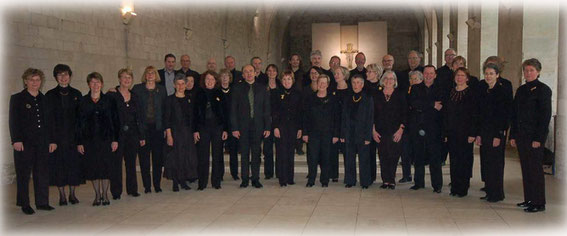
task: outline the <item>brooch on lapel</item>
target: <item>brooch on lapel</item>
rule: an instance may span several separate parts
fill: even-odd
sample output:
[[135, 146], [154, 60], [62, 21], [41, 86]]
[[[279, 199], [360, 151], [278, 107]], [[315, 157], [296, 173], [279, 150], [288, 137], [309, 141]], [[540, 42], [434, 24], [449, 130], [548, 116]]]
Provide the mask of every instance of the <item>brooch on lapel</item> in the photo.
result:
[[29, 109], [31, 108], [31, 105], [30, 104], [26, 104], [26, 108]]
[[378, 88], [378, 90], [382, 91], [380, 90], [384, 89], [380, 86]]
[[336, 93], [337, 92], [333, 91], [332, 95], [336, 95]]
[[529, 90], [532, 91], [536, 89], [538, 87], [534, 87]]
[[216, 100], [220, 102], [221, 101], [219, 97], [216, 97]]
[[283, 94], [281, 94], [281, 99], [282, 101], [285, 97], [285, 95]]

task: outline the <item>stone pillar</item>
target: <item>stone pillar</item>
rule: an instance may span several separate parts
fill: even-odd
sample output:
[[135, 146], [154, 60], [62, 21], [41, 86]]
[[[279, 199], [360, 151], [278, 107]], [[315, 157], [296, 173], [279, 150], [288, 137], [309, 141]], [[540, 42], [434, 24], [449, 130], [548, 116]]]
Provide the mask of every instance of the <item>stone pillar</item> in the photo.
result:
[[500, 2], [498, 18], [498, 56], [504, 59], [505, 63], [505, 67], [501, 75], [502, 77], [511, 81], [514, 91], [518, 88], [521, 83], [522, 44], [523, 46], [522, 40], [517, 40], [523, 37], [523, 5], [510, 2]]
[[471, 75], [475, 76], [480, 78], [478, 72], [480, 71], [480, 67], [479, 63], [480, 59], [481, 41], [481, 26], [479, 27], [478, 23], [482, 26], [481, 15], [481, 11], [480, 6], [476, 5], [469, 5], [469, 23], [464, 26], [468, 26], [468, 53], [466, 57], [467, 59], [467, 67]]
[[467, 58], [468, 52], [468, 27], [465, 22], [468, 20], [469, 16], [468, 5], [468, 1], [464, 0], [459, 0], [457, 6], [457, 27], [456, 32], [457, 32], [456, 36], [457, 40], [456, 45], [457, 54]]
[[495, 1], [483, 1], [481, 4], [481, 23], [480, 59], [479, 64], [480, 70], [478, 71], [480, 80], [483, 77], [482, 64], [487, 57], [497, 55], [498, 51], [498, 8], [499, 4]]
[[[567, 82], [561, 79], [562, 80], [558, 80], [557, 88], [557, 124], [556, 122], [557, 135], [555, 139], [557, 144], [565, 144], [566, 140], [565, 134], [567, 133], [566, 112], [567, 92]], [[556, 177], [563, 180], [566, 180], [565, 167], [565, 158], [567, 155], [567, 147], [564, 145], [557, 145], [555, 150], [556, 164]], [[564, 43], [559, 43], [558, 48], [559, 55], [558, 56], [558, 74], [563, 75], [567, 72], [566, 64], [567, 60], [567, 48]], [[559, 15], [559, 37], [558, 35], [559, 42], [565, 42], [567, 39], [566, 35], [567, 29], [567, 18], [565, 15], [565, 3], [563, 3]]]

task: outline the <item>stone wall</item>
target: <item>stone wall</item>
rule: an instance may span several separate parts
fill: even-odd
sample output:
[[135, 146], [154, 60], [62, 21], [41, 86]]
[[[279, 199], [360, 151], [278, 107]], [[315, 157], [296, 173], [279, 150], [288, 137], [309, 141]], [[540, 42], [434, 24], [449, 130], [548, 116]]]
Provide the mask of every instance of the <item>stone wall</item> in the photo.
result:
[[[76, 6], [69, 8], [52, 5], [5, 8], [3, 14], [4, 35], [3, 54], [2, 94], [0, 119], [2, 156], [2, 181], [8, 182], [13, 171], [12, 151], [8, 128], [8, 95], [22, 90], [21, 75], [26, 68], [31, 67], [39, 68], [45, 72], [46, 78], [42, 91], [45, 92], [57, 85], [51, 73], [53, 68], [58, 63], [69, 64], [73, 71], [73, 86], [85, 93], [89, 90], [86, 83], [86, 75], [95, 70], [103, 75], [106, 89], [117, 85], [117, 71], [121, 68], [129, 66], [134, 70], [135, 81], [139, 81], [145, 66], [150, 64], [162, 69], [164, 54], [173, 53], [178, 57], [178, 69], [180, 54], [190, 54], [192, 63], [191, 68], [199, 72], [204, 72], [207, 58], [215, 57], [219, 69], [224, 67], [223, 58], [227, 55], [233, 55], [236, 59], [237, 69], [247, 63], [250, 58], [257, 55], [268, 59], [265, 64], [279, 62], [281, 46], [281, 42], [267, 43], [271, 28], [283, 28], [278, 25], [272, 26], [276, 14], [273, 8], [262, 6], [256, 8], [232, 6], [224, 7], [169, 6], [146, 4], [135, 5], [136, 16], [128, 27], [122, 23], [118, 4], [114, 5], [98, 5]], [[271, 38], [282, 38], [283, 30], [272, 30]]]
[[[312, 6], [305, 9], [296, 11], [292, 16], [289, 22], [288, 29], [288, 36], [289, 43], [286, 56], [292, 53], [299, 53], [302, 57], [304, 70], [310, 66], [309, 57], [312, 45], [311, 38], [311, 23], [326, 23], [337, 22], [343, 25], [357, 25], [358, 22], [371, 21], [386, 21], [388, 28], [388, 52], [394, 56], [396, 61], [394, 65], [395, 69], [403, 69], [407, 68], [407, 54], [409, 50], [416, 49], [423, 52], [421, 32], [416, 17], [416, 13], [419, 9], [409, 6], [400, 6], [394, 7], [390, 6], [380, 7], [339, 9], [331, 8], [324, 11], [317, 9], [322, 9], [321, 6]], [[381, 64], [381, 58], [367, 58], [367, 64], [373, 63], [377, 62]], [[328, 61], [322, 61], [323, 68], [328, 68]], [[342, 62], [343, 66], [347, 62]]]

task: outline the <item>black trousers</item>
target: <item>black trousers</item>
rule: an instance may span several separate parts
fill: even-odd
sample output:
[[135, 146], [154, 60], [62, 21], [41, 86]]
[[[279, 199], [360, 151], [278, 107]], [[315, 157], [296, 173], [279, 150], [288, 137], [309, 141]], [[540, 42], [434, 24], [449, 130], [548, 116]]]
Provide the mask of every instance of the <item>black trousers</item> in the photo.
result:
[[273, 130], [272, 130], [269, 137], [265, 138], [263, 138], [263, 143], [262, 150], [264, 157], [264, 174], [266, 178], [272, 178], [274, 175], [274, 141]]
[[345, 184], [356, 185], [357, 181], [356, 174], [356, 156], [358, 153], [359, 161], [359, 172], [360, 182], [361, 186], [368, 186], [372, 183], [371, 180], [371, 170], [369, 154], [369, 145], [360, 144], [352, 143], [345, 143], [346, 148], [345, 167]]
[[[467, 195], [470, 184], [470, 179], [472, 176], [472, 172], [474, 156], [473, 151], [473, 143], [468, 143], [468, 137], [460, 135], [454, 135], [448, 137], [447, 142], [447, 146], [449, 151], [450, 159], [450, 167], [451, 189], [451, 193], [462, 195]], [[481, 147], [485, 145], [484, 142]]]
[[339, 141], [335, 142], [337, 143], [331, 144], [329, 160], [329, 178], [334, 179], [338, 179], [339, 177], [339, 154], [342, 154], [343, 158], [343, 163], [345, 159], [345, 149], [344, 144]]
[[29, 193], [29, 189], [30, 175], [33, 175], [35, 204], [36, 206], [49, 205], [49, 173], [48, 162], [49, 150], [47, 144], [37, 144], [33, 142], [24, 142], [24, 151], [14, 151], [14, 161], [16, 173], [17, 189], [17, 206], [30, 206]]
[[308, 177], [308, 183], [314, 184], [317, 174], [317, 168], [319, 164], [321, 170], [320, 179], [321, 184], [329, 184], [329, 159], [330, 149], [332, 141], [332, 135], [323, 133], [312, 133], [307, 137], [309, 137], [307, 149]]
[[409, 136], [404, 134], [402, 137], [401, 143], [402, 147], [401, 159], [402, 171], [403, 178], [408, 179], [412, 178], [411, 169], [411, 164], [413, 161], [412, 159], [413, 155], [412, 153], [413, 145]]
[[378, 151], [380, 162], [381, 177], [383, 182], [386, 183], [395, 184], [395, 179], [398, 162], [400, 158], [401, 150], [401, 145], [402, 147], [401, 140], [397, 143], [393, 141], [392, 135], [383, 135], [381, 141], [378, 145]]
[[280, 184], [289, 184], [294, 182], [294, 160], [295, 148], [297, 137], [297, 129], [293, 129], [288, 127], [280, 127], [280, 138], [275, 138], [276, 148], [276, 175], [278, 178]]
[[503, 186], [504, 175], [505, 159], [505, 138], [501, 140], [501, 144], [497, 147], [493, 147], [493, 137], [489, 136], [481, 135], [480, 157], [485, 159], [485, 178], [486, 192], [488, 199], [502, 200], [505, 196]]
[[202, 126], [199, 132], [201, 138], [197, 144], [198, 150], [198, 186], [201, 188], [206, 188], [208, 184], [209, 170], [211, 153], [212, 151], [212, 160], [211, 183], [213, 187], [220, 186], [224, 167], [222, 143], [223, 143], [222, 139], [223, 127], [215, 122], [212, 122]]
[[[251, 179], [253, 182], [259, 180], [260, 165], [261, 159], [261, 146], [262, 136], [257, 134], [257, 132], [253, 130], [250, 130], [245, 132], [241, 131], [240, 133], [239, 146], [241, 153], [241, 178], [243, 183], [248, 183], [250, 175], [251, 173]], [[250, 121], [250, 127], [253, 127], [253, 123]]]
[[443, 184], [443, 180], [441, 163], [443, 162], [443, 158], [440, 153], [441, 145], [441, 139], [436, 136], [432, 137], [420, 136], [416, 134], [414, 137], [414, 172], [414, 181], [416, 186], [421, 187], [425, 187], [425, 165], [429, 164], [430, 175], [431, 179], [431, 186], [435, 189], [441, 189]]
[[[164, 130], [156, 130], [155, 124], [147, 124], [145, 136], [146, 140], [146, 145], [139, 149], [139, 157], [141, 173], [144, 187], [147, 190], [151, 190], [152, 178], [153, 176], [153, 183], [154, 189], [161, 189], [160, 185], [161, 181], [163, 165], [163, 158], [164, 152], [163, 148], [165, 144], [164, 139]], [[151, 158], [152, 176], [150, 176], [150, 155], [151, 153]]]
[[532, 140], [529, 135], [519, 132], [516, 138], [517, 147], [522, 171], [522, 175], [524, 194], [524, 201], [531, 201], [535, 205], [546, 205], [545, 192], [545, 178], [543, 170], [544, 147], [545, 141], [541, 143], [540, 148], [532, 148]]
[[369, 157], [370, 171], [371, 181], [372, 183], [376, 181], [377, 175], [377, 153], [378, 143], [377, 143], [373, 140], [371, 140], [369, 146], [368, 144], [369, 152]]
[[124, 160], [126, 171], [126, 188], [127, 194], [137, 193], [136, 161], [137, 153], [140, 147], [139, 144], [139, 138], [137, 134], [123, 132], [120, 136], [118, 148], [115, 154], [116, 156], [113, 161], [112, 165], [112, 169], [110, 181], [110, 188], [112, 196], [121, 196], [123, 189], [123, 175], [122, 164]]
[[239, 164], [238, 159], [238, 141], [235, 137], [230, 134], [229, 134], [227, 139], [225, 142], [229, 150], [229, 163], [230, 173], [233, 178], [238, 177], [238, 168]]

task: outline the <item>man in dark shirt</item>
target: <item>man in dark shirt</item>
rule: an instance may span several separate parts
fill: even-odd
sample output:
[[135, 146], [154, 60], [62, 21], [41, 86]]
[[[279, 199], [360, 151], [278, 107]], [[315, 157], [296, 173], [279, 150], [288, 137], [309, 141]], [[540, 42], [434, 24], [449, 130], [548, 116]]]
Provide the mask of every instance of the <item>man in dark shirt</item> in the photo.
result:
[[362, 75], [365, 81], [366, 81], [367, 78], [365, 65], [366, 61], [365, 53], [359, 52], [355, 57], [356, 68], [350, 71], [350, 75], [349, 80], [355, 75], [358, 74]]
[[232, 135], [239, 140], [239, 148], [241, 152], [241, 176], [242, 182], [240, 188], [245, 188], [249, 185], [250, 166], [252, 174], [251, 178], [253, 187], [260, 188], [263, 186], [259, 181], [261, 146], [262, 138], [266, 138], [270, 136], [271, 124], [271, 116], [269, 92], [264, 85], [257, 82], [255, 75], [255, 68], [251, 65], [247, 65], [243, 67], [243, 74], [244, 80], [234, 86], [234, 91], [232, 94], [230, 118]]
[[167, 92], [167, 95], [172, 95], [175, 91], [175, 90], [173, 82], [176, 72], [174, 69], [175, 67], [176, 61], [176, 57], [172, 54], [170, 53], [165, 56], [164, 61], [164, 68], [157, 71], [160, 77], [160, 82], [157, 83], [165, 87]]
[[450, 91], [452, 87], [453, 83], [453, 72], [451, 68], [453, 60], [456, 56], [456, 52], [454, 49], [450, 48], [446, 50], [445, 49], [444, 55], [445, 65], [437, 69], [437, 78], [436, 80], [439, 84], [444, 93], [448, 94]]
[[[334, 78], [333, 74], [331, 70], [326, 70], [321, 67], [322, 65], [322, 55], [320, 50], [315, 50], [311, 52], [311, 54], [310, 59], [312, 67], [316, 67], [320, 68], [323, 74], [325, 74], [331, 78]], [[303, 76], [303, 87], [308, 87], [311, 82], [309, 69], [305, 72]], [[331, 79], [329, 88], [330, 87], [331, 88], [336, 86], [336, 81], [333, 80], [335, 79]]]
[[229, 55], [230, 56], [225, 57], [224, 64], [226, 69], [227, 69], [231, 72], [233, 80], [232, 84], [239, 82], [242, 80], [242, 72], [237, 70], [236, 71], [235, 59], [234, 57]]
[[255, 70], [256, 82], [266, 85], [268, 84], [268, 76], [264, 73], [262, 71], [263, 66], [262, 65], [262, 59], [259, 57], [253, 57], [250, 62], [253, 66]]
[[186, 75], [187, 76], [191, 76], [194, 78], [194, 82], [197, 87], [200, 83], [200, 75], [199, 73], [195, 71], [190, 69], [191, 63], [191, 61], [189, 55], [185, 54], [186, 55], [182, 55], [180, 59], [181, 64], [181, 68], [175, 73], [182, 73]]

